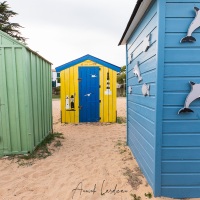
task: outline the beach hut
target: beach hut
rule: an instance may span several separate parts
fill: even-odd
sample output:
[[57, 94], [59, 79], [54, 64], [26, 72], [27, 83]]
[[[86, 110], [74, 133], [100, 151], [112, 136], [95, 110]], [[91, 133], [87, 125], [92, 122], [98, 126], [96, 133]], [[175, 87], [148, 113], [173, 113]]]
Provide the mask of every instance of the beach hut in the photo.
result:
[[200, 1], [178, 0], [138, 0], [134, 10], [120, 41], [118, 45], [126, 45], [127, 61], [127, 142], [147, 180], [153, 189], [155, 196], [164, 196], [178, 198], [200, 197], [200, 102], [198, 99], [200, 96], [200, 22]]
[[114, 65], [109, 63], [90, 55], [86, 55], [82, 57], [67, 63], [56, 68], [56, 72], [60, 72], [61, 84], [61, 117], [62, 123], [94, 122], [116, 122], [116, 88], [117, 74], [120, 70], [120, 68]]
[[0, 32], [0, 156], [12, 154], [22, 154], [32, 152], [35, 148], [52, 130], [52, 98], [51, 67], [51, 63], [29, 48], [1, 31]]

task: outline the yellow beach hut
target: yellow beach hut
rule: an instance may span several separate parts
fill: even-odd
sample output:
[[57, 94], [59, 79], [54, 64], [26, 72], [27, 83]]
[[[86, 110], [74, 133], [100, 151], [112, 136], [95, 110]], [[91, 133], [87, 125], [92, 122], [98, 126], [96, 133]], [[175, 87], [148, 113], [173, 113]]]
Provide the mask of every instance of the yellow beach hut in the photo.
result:
[[82, 57], [60, 66], [56, 68], [56, 72], [60, 72], [61, 84], [61, 122], [64, 123], [94, 122], [116, 122], [117, 113], [116, 108], [116, 91], [117, 73], [121, 68], [109, 63], [90, 55], [86, 55]]

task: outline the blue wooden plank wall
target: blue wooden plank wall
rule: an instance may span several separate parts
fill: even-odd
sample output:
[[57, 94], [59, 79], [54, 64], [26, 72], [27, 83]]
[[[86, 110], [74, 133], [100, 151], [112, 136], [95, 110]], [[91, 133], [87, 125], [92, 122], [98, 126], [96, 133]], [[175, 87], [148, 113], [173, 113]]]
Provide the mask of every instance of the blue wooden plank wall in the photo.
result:
[[195, 197], [200, 197], [200, 101], [193, 102], [191, 106], [195, 113], [187, 113], [178, 115], [178, 112], [184, 105], [185, 100], [190, 90], [189, 80], [200, 84], [200, 29], [196, 30], [193, 36], [198, 40], [194, 43], [180, 43], [181, 39], [186, 36], [187, 29], [194, 18], [195, 17], [194, 6], [200, 7], [200, 2], [196, 0], [191, 1], [185, 0], [166, 0], [166, 16], [165, 20], [166, 26], [165, 48], [164, 85], [163, 129], [162, 148], [162, 195], [176, 198]]
[[[133, 59], [131, 63], [128, 61], [127, 74], [127, 86], [132, 86], [132, 94], [127, 94], [127, 140], [128, 144], [136, 159], [140, 167], [147, 179], [150, 185], [154, 188], [155, 154], [155, 119], [156, 97], [156, 81], [157, 45], [157, 38], [158, 34], [157, 25], [157, 4], [158, 3], [154, 2], [146, 13], [139, 25], [132, 35], [127, 43], [127, 56], [130, 61], [131, 54], [133, 55]], [[151, 32], [151, 46], [147, 52], [143, 52], [142, 43], [146, 36], [150, 34]], [[137, 62], [139, 62], [139, 66], [143, 80], [138, 84], [138, 79], [133, 73], [133, 69]], [[150, 84], [150, 96], [146, 97], [142, 95], [142, 87], [143, 83]]]

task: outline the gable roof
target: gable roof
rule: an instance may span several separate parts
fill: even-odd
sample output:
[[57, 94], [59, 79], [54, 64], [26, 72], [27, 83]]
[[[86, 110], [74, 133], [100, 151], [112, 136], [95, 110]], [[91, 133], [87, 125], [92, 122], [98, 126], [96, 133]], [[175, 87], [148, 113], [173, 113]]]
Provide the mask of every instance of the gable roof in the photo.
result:
[[146, 11], [149, 7], [151, 3], [154, 0], [138, 0], [136, 4], [132, 14], [127, 25], [125, 30], [120, 41], [118, 45], [123, 45], [127, 43], [127, 41], [137, 26], [144, 15]]
[[102, 65], [115, 71], [119, 72], [121, 68], [117, 66], [102, 60], [88, 54], [84, 56], [79, 58], [67, 63], [62, 65], [55, 68], [57, 73], [58, 72], [59, 72], [66, 69], [71, 67], [82, 62], [87, 61], [85, 60], [90, 60], [97, 63]]

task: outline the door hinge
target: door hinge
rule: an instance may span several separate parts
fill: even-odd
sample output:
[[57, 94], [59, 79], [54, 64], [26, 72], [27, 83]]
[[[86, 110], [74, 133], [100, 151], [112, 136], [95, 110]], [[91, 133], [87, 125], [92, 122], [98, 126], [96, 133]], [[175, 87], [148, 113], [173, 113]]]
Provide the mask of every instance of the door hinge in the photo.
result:
[[99, 103], [101, 103], [101, 100], [99, 100]]
[[99, 88], [101, 88], [101, 85], [99, 85]]
[[99, 117], [99, 120], [101, 120], [101, 117]]
[[81, 80], [82, 82], [82, 78], [78, 78], [79, 83]]

